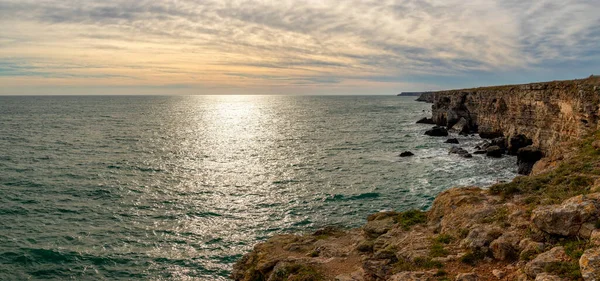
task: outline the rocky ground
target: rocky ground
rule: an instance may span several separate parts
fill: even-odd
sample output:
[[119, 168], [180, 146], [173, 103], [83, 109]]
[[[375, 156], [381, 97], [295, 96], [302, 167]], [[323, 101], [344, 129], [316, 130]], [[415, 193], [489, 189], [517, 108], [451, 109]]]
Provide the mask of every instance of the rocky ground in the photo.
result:
[[295, 280], [299, 281], [322, 280], [356, 281], [361, 280], [539, 280], [600, 280], [600, 140], [600, 134], [597, 133], [573, 146], [573, 152], [539, 162], [545, 166], [534, 170], [535, 175], [517, 178], [511, 182], [492, 186], [486, 189], [476, 187], [454, 188], [439, 194], [429, 211], [386, 212], [373, 214], [362, 228], [350, 230], [327, 228], [308, 235], [278, 235], [258, 245], [235, 265], [232, 278], [236, 280]]

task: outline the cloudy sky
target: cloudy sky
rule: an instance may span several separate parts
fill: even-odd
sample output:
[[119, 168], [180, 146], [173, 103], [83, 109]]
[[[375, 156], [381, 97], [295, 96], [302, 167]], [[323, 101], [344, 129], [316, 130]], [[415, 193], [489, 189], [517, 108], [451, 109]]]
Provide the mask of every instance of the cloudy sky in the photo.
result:
[[402, 91], [416, 91], [587, 77], [592, 73], [600, 74], [600, 0], [272, 0], [15, 0], [0, 0], [0, 94], [392, 94]]

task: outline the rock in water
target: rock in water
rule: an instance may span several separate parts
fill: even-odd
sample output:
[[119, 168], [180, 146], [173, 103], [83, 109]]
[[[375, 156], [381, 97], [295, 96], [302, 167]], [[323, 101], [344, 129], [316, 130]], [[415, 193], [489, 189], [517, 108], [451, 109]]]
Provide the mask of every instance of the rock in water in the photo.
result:
[[499, 158], [504, 154], [504, 149], [496, 145], [492, 145], [486, 149], [486, 155], [490, 157]]
[[455, 146], [454, 146], [449, 150], [449, 154], [457, 154], [462, 157], [467, 158], [472, 158], [472, 156], [469, 152], [462, 148]]
[[455, 138], [451, 138], [447, 140], [446, 139], [445, 143], [455, 144], [459, 144], [459, 141]]
[[537, 148], [532, 146], [527, 146], [518, 150], [517, 155], [518, 173], [522, 175], [528, 175], [530, 174], [535, 163], [543, 157], [543, 153]]
[[415, 123], [420, 124], [435, 124], [435, 122], [430, 118], [425, 117], [420, 119]]
[[431, 129], [426, 131], [425, 134], [425, 135], [434, 136], [448, 136], [448, 132], [446, 128], [438, 126], [435, 126]]
[[414, 155], [413, 153], [409, 151], [406, 151], [401, 153], [400, 152], [399, 157], [409, 157]]

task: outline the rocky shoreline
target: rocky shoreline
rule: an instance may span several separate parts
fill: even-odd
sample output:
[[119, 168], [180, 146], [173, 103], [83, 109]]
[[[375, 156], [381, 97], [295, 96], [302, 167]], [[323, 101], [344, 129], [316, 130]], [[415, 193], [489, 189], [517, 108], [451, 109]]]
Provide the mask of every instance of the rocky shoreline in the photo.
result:
[[[437, 92], [433, 93], [433, 120], [436, 125], [452, 129], [458, 124], [461, 132], [478, 134], [492, 139], [485, 151], [503, 139], [503, 153], [522, 155], [525, 168], [533, 170], [533, 175], [518, 177], [509, 183], [496, 184], [486, 189], [475, 187], [453, 188], [439, 194], [428, 211], [383, 212], [370, 215], [363, 227], [351, 230], [327, 228], [305, 235], [277, 235], [258, 245], [235, 264], [231, 278], [235, 280], [305, 280], [374, 281], [385, 280], [600, 280], [600, 135], [599, 130], [600, 79], [591, 76], [589, 79]], [[544, 156], [541, 161], [530, 161]]]

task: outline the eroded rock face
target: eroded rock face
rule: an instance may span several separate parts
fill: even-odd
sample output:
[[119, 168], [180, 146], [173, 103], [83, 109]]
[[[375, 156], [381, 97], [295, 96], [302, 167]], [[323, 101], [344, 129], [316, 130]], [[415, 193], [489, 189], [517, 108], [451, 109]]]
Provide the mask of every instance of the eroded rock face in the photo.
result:
[[451, 127], [464, 117], [474, 129], [476, 126], [481, 137], [490, 138], [506, 136], [509, 140], [513, 137], [521, 134], [531, 139], [532, 144], [538, 147], [547, 155], [560, 154], [562, 148], [560, 144], [569, 141], [575, 140], [599, 128], [600, 120], [597, 110], [597, 106], [600, 102], [600, 77], [591, 77], [587, 79], [518, 85], [444, 91], [434, 92], [434, 103], [432, 107], [432, 119], [437, 125]]
[[600, 215], [600, 192], [588, 195], [581, 195], [565, 200], [561, 205], [551, 205], [538, 207], [533, 211], [532, 218], [533, 223], [540, 229], [545, 232], [565, 236], [577, 236], [587, 238], [591, 235], [591, 231], [588, 226], [591, 222], [595, 222]]
[[600, 247], [597, 247], [586, 250], [579, 260], [580, 269], [584, 280], [589, 281], [596, 281], [600, 280]]

